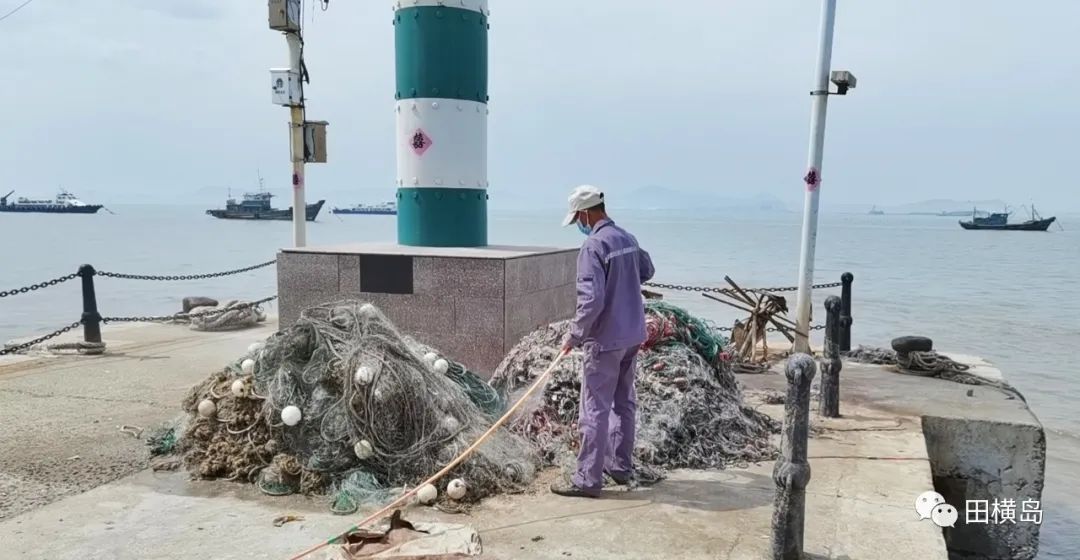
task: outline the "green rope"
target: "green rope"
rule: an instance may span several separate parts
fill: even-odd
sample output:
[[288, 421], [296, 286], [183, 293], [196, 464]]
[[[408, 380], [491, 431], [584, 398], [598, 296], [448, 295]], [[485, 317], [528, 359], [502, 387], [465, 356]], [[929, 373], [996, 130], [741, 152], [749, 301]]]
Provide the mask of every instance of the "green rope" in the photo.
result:
[[459, 385], [474, 404], [483, 412], [491, 418], [498, 418], [504, 411], [505, 403], [496, 390], [474, 373], [466, 369], [458, 363], [451, 362], [446, 376]]

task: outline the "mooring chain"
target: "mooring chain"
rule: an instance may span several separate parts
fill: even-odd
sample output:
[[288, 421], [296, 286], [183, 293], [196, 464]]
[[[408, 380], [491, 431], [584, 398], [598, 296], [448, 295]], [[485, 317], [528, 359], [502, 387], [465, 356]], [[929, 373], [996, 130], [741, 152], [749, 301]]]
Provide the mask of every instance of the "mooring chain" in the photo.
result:
[[76, 278], [79, 274], [73, 273], [58, 278], [19, 288], [8, 290], [0, 291], [0, 298], [11, 296], [18, 294], [24, 294], [29, 292], [56, 285]]
[[[737, 293], [733, 289], [729, 288], [706, 287], [700, 286], [673, 284], [669, 284], [648, 282], [642, 284], [643, 286], [661, 289], [680, 291], [689, 291], [703, 293], [720, 293], [730, 295]], [[766, 293], [789, 292], [798, 290], [797, 286], [791, 287], [753, 288], [743, 290], [744, 292], [757, 293]], [[843, 285], [840, 281], [832, 283], [818, 284], [812, 286], [812, 289], [827, 289], [839, 287]]]
[[119, 317], [106, 317], [102, 318], [102, 323], [145, 322], [166, 322], [178, 320], [198, 318], [216, 315], [237, 310], [260, 306], [271, 301], [276, 300], [278, 296], [274, 295], [256, 301], [234, 305], [227, 308], [219, 309], [193, 314], [177, 314], [165, 316], [141, 316]]
[[82, 322], [78, 321], [51, 333], [24, 343], [0, 348], [0, 356], [17, 353], [29, 348], [40, 343], [58, 336], [81, 326]]
[[169, 281], [192, 280], [215, 278], [238, 274], [255, 270], [269, 266], [276, 263], [276, 259], [270, 261], [238, 269], [212, 273], [185, 275], [146, 275], [119, 273], [103, 271], [96, 271], [96, 275], [113, 278], [135, 280]]

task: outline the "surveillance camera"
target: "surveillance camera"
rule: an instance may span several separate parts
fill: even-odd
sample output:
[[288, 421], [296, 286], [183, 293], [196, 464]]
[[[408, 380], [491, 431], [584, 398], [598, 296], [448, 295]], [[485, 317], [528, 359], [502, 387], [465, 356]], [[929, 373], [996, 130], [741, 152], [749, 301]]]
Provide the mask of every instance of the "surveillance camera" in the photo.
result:
[[849, 71], [838, 70], [831, 72], [831, 82], [843, 89], [855, 88], [857, 81], [855, 76]]

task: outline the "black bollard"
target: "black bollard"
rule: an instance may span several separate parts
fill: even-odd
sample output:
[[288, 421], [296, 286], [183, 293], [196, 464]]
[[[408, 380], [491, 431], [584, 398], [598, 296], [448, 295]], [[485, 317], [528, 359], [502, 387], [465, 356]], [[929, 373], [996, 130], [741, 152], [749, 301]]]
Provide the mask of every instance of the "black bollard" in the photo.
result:
[[839, 349], [843, 353], [851, 350], [851, 327], [853, 320], [851, 314], [852, 295], [851, 292], [853, 280], [853, 274], [849, 272], [845, 272], [841, 277], [842, 288], [841, 299], [840, 322]]
[[776, 460], [773, 477], [776, 488], [772, 525], [771, 547], [773, 560], [798, 560], [802, 558], [805, 515], [805, 489], [810, 479], [811, 470], [807, 460], [809, 425], [810, 388], [815, 372], [814, 358], [806, 354], [797, 354], [788, 359], [785, 370], [788, 382], [781, 445], [781, 456]]
[[93, 279], [96, 273], [95, 269], [89, 264], [83, 264], [78, 270], [78, 274], [81, 278], [82, 287], [83, 312], [81, 317], [84, 333], [84, 342], [97, 343], [102, 343], [100, 324], [101, 317], [97, 309], [95, 288]]
[[840, 397], [840, 379], [839, 375], [842, 367], [839, 349], [841, 301], [837, 296], [829, 296], [825, 301], [826, 315], [826, 322], [824, 348], [824, 357], [821, 363], [821, 374], [819, 412], [822, 417], [837, 418], [841, 415], [839, 411]]

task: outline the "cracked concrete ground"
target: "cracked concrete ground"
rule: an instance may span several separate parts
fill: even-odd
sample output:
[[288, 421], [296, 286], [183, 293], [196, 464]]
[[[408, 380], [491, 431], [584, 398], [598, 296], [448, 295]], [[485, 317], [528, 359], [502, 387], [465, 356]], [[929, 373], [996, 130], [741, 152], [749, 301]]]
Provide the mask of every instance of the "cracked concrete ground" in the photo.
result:
[[[330, 516], [324, 502], [303, 498], [269, 498], [247, 484], [190, 481], [185, 473], [157, 473], [144, 469], [147, 454], [141, 441], [117, 430], [123, 424], [149, 427], [176, 417], [179, 401], [189, 387], [274, 330], [272, 323], [255, 330], [207, 335], [168, 325], [105, 331], [114, 356], [0, 362], [0, 404], [7, 420], [0, 427], [0, 498], [0, 538], [6, 559], [286, 558], [345, 529], [359, 519]], [[768, 556], [773, 493], [772, 462], [719, 471], [677, 471], [655, 488], [609, 492], [600, 500], [561, 498], [546, 492], [489, 499], [465, 516], [451, 516], [426, 508], [407, 510], [407, 518], [467, 523], [480, 529], [486, 558], [505, 559], [652, 559], [758, 559]], [[933, 487], [919, 417], [882, 410], [871, 403], [843, 403], [844, 419], [814, 419], [815, 427], [809, 448], [812, 476], [807, 492], [805, 543], [808, 558], [863, 559], [894, 557], [946, 560], [943, 533], [928, 521], [920, 521], [913, 508], [914, 497]], [[760, 389], [783, 383], [780, 375], [744, 377], [743, 381]], [[286, 513], [301, 513], [305, 520], [274, 528], [272, 519]], [[852, 375], [851, 384], [879, 382], [870, 372], [864, 380]], [[783, 406], [759, 404], [764, 411], [778, 415]]]

